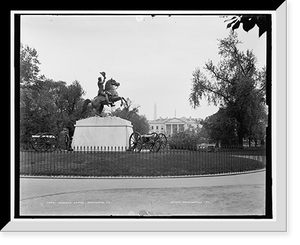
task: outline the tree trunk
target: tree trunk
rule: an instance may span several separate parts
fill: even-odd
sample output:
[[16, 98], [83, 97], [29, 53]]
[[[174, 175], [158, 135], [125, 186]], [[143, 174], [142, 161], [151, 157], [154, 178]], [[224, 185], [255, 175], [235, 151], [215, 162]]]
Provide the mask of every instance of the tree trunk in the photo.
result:
[[243, 148], [243, 134], [239, 133], [238, 134], [238, 144], [239, 148]]

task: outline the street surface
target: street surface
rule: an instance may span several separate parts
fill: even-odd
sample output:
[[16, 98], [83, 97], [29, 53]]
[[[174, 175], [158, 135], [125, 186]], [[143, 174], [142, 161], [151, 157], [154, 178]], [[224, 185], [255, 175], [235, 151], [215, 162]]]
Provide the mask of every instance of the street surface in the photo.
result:
[[264, 215], [265, 209], [265, 171], [253, 173], [227, 176], [201, 177], [195, 178], [131, 179], [127, 178], [121, 179], [76, 179], [20, 178], [20, 215], [138, 215], [143, 216], [148, 215], [152, 216], [191, 215]]

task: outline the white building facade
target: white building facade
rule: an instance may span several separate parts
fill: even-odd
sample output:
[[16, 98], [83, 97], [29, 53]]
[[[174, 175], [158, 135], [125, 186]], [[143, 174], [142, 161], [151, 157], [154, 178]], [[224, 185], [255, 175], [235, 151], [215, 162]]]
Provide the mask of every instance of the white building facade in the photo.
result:
[[196, 128], [201, 126], [197, 121], [196, 119], [192, 118], [187, 118], [185, 117], [179, 118], [173, 117], [175, 118], [160, 118], [156, 120], [149, 120], [150, 129], [150, 133], [154, 132], [159, 133], [163, 133], [168, 137], [172, 136], [174, 133], [181, 132], [191, 127]]

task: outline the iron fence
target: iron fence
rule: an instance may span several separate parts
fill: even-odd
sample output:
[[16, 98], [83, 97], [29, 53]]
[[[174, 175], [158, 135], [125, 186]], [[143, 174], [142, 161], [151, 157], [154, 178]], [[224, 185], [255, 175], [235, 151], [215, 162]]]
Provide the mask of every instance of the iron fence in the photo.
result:
[[241, 149], [236, 147], [196, 149], [184, 147], [176, 147], [176, 149], [168, 147], [157, 152], [152, 152], [145, 148], [140, 152], [136, 152], [124, 147], [77, 147], [71, 150], [66, 150], [58, 149], [50, 151], [37, 151], [30, 145], [22, 145], [20, 151], [20, 159], [19, 168], [21, 176], [43, 176], [62, 177], [66, 176], [71, 177], [155, 177], [178, 176], [188, 176], [211, 175], [239, 173], [249, 171], [261, 170], [265, 168], [266, 164], [266, 153], [265, 149], [257, 148], [247, 148]]

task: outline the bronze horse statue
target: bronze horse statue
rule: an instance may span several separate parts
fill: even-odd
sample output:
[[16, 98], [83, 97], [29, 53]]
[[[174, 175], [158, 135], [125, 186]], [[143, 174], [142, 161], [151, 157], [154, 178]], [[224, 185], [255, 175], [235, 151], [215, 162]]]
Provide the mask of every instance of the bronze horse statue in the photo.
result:
[[[116, 87], [120, 86], [120, 83], [117, 82], [112, 78], [107, 81], [106, 82], [105, 87], [105, 91], [108, 92], [109, 96], [109, 100], [112, 102], [115, 102], [121, 100], [121, 106], [123, 105], [123, 101], [127, 107], [127, 101], [123, 98], [125, 97], [119, 97], [119, 96], [116, 90]], [[84, 101], [82, 110], [81, 115], [83, 115], [83, 114], [87, 109], [88, 104], [91, 103], [92, 107], [93, 108], [94, 108], [99, 116], [101, 116], [101, 114], [104, 108], [104, 105], [109, 105], [107, 102], [105, 97], [101, 95], [102, 96], [97, 96], [92, 99], [93, 100], [87, 99]]]

